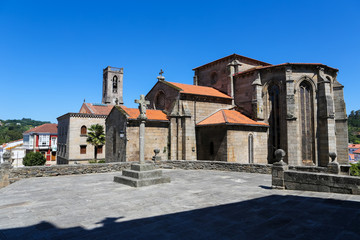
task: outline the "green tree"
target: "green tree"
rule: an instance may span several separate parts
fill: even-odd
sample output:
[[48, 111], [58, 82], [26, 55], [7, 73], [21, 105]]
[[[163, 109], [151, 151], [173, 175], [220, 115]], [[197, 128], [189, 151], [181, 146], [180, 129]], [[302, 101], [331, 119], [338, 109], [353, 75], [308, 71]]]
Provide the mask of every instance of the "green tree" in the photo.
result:
[[97, 158], [97, 151], [98, 147], [104, 145], [105, 143], [105, 137], [104, 128], [103, 126], [99, 124], [94, 124], [96, 125], [91, 125], [89, 129], [88, 130], [88, 134], [87, 143], [92, 144], [94, 147], [94, 153], [95, 161]]
[[31, 152], [27, 153], [23, 160], [23, 165], [26, 166], [40, 166], [45, 164], [46, 160], [44, 156], [39, 152]]

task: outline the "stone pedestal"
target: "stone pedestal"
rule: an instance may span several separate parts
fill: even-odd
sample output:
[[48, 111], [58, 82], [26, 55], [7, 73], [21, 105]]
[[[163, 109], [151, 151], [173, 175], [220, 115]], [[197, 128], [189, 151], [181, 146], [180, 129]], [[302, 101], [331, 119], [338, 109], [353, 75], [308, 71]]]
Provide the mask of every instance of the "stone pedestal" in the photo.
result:
[[7, 162], [5, 162], [0, 164], [0, 188], [7, 186], [10, 184], [9, 178], [10, 172], [11, 167], [12, 169], [11, 163]]
[[153, 164], [147, 163], [135, 163], [137, 164], [132, 164], [130, 170], [123, 170], [122, 172], [122, 176], [115, 176], [114, 178], [114, 182], [116, 182], [124, 184], [133, 187], [140, 187], [147, 186], [164, 183], [169, 183], [170, 181], [170, 177], [162, 176], [162, 171], [155, 168], [157, 167]]

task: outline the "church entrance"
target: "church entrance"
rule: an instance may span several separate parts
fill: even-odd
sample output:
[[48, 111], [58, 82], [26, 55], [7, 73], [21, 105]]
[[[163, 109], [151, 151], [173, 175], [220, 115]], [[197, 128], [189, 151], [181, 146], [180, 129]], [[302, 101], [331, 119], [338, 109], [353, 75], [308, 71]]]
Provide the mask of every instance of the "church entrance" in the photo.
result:
[[301, 151], [302, 161], [303, 165], [315, 165], [315, 159], [314, 152], [315, 154], [314, 141], [314, 129], [313, 125], [314, 115], [313, 110], [312, 89], [310, 84], [306, 82], [302, 82], [300, 85], [300, 108], [301, 140]]

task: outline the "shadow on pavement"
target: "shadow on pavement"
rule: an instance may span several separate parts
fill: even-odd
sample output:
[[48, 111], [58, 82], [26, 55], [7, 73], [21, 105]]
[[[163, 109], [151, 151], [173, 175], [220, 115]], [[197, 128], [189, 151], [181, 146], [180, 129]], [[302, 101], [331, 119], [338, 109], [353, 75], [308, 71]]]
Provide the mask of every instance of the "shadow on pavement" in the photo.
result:
[[115, 221], [127, 216], [121, 216], [117, 218], [106, 218], [101, 221], [103, 226], [90, 230], [79, 227], [61, 229], [49, 222], [41, 222], [35, 225], [22, 228], [0, 229], [0, 239], [122, 239], [347, 239], [360, 239], [360, 202], [293, 196], [284, 196], [274, 195], [256, 199], [183, 212], [120, 222]]

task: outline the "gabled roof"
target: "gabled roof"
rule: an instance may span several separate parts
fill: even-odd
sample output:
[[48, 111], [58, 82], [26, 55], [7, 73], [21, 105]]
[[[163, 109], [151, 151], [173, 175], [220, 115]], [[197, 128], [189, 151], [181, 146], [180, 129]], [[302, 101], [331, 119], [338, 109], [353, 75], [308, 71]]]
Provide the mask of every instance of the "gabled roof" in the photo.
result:
[[242, 125], [259, 126], [268, 127], [269, 125], [265, 123], [259, 122], [257, 122], [247, 117], [239, 112], [235, 110], [228, 110], [222, 109], [224, 110], [220, 110], [203, 120], [198, 123], [197, 126], [210, 125], [217, 125], [221, 124], [228, 125]]
[[[146, 111], [146, 115], [148, 120], [161, 121], [168, 121], [167, 116], [167, 115], [160, 110], [156, 110], [148, 109]], [[121, 111], [122, 109], [127, 115], [128, 119], [133, 119], [133, 120], [137, 119], [140, 113], [139, 109], [135, 108], [127, 108], [126, 106], [123, 105], [119, 106], [114, 106]]]
[[56, 124], [47, 123], [36, 127], [24, 132], [24, 134], [29, 133], [44, 133], [57, 134], [58, 131], [57, 128], [58, 125]]
[[193, 70], [199, 69], [204, 67], [208, 65], [223, 61], [229, 59], [233, 59], [240, 58], [240, 59], [242, 58], [255, 63], [258, 65], [266, 66], [271, 64], [254, 59], [250, 58], [240, 55], [234, 53], [230, 55], [216, 60], [211, 62], [195, 68]]
[[100, 115], [108, 115], [112, 109], [114, 105], [101, 104], [83, 103], [83, 104], [79, 112], [80, 113], [86, 113]]
[[186, 84], [170, 82], [162, 81], [166, 84], [172, 87], [174, 87], [182, 93], [185, 94], [197, 95], [206, 96], [217, 97], [221, 98], [232, 99], [231, 97], [227, 95], [212, 87], [201, 86], [195, 85]]
[[360, 148], [360, 144], [350, 144], [349, 143], [348, 148], [359, 149]]

